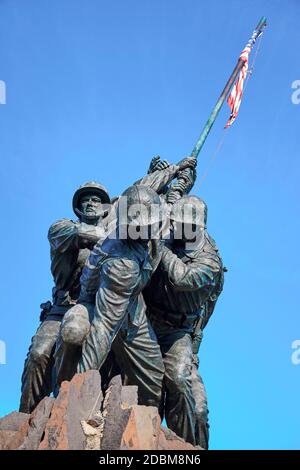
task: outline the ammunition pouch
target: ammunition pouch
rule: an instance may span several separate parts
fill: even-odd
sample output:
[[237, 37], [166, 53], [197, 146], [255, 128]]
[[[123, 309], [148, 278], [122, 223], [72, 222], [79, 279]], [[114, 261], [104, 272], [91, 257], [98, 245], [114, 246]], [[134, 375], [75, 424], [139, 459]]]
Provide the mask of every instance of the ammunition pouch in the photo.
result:
[[52, 305], [51, 301], [47, 301], [40, 304], [41, 311], [40, 316], [40, 321], [43, 322], [46, 318], [50, 311], [51, 311]]

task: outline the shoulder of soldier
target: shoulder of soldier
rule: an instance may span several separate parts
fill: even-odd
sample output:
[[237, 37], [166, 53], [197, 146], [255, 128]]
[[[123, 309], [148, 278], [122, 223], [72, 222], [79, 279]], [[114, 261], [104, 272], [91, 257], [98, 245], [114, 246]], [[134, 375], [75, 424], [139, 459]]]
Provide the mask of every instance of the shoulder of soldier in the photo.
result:
[[79, 224], [79, 222], [75, 222], [70, 219], [66, 218], [62, 219], [60, 219], [50, 225], [48, 232], [48, 238], [58, 233], [59, 231], [73, 227]]
[[133, 259], [132, 259], [125, 257], [112, 257], [114, 258], [109, 258], [105, 264], [106, 268], [107, 266], [109, 270], [117, 270], [120, 272], [126, 271], [126, 273], [137, 273], [141, 270], [140, 269], [138, 262]]
[[215, 241], [206, 230], [205, 238], [206, 244], [210, 245], [211, 247], [217, 251], [219, 251], [217, 245]]
[[138, 282], [140, 271], [138, 263], [132, 259], [116, 257], [118, 258], [109, 258], [107, 261], [103, 263], [102, 268], [101, 278], [104, 282], [107, 287], [113, 286], [118, 291], [125, 291], [128, 289], [132, 290]]
[[213, 238], [206, 232], [205, 239], [204, 243], [200, 249], [194, 252], [194, 258], [199, 262], [210, 270], [214, 272], [218, 272], [223, 270], [223, 265], [221, 256], [220, 256], [218, 248]]
[[206, 232], [205, 237], [205, 242], [203, 248], [205, 252], [209, 252], [213, 254], [213, 253], [216, 254], [221, 260], [221, 258], [218, 247], [214, 239]]
[[104, 242], [102, 243], [101, 247], [101, 251], [109, 262], [113, 262], [116, 266], [117, 264], [122, 265], [127, 265], [128, 267], [135, 266], [139, 266], [139, 261], [137, 257], [133, 251], [129, 249], [126, 243], [119, 239], [114, 239], [106, 238]]
[[63, 218], [54, 222], [50, 225], [49, 230], [50, 230], [57, 227], [61, 227], [73, 225], [75, 224], [78, 225], [79, 223], [78, 221], [74, 221], [68, 218]]
[[118, 238], [114, 239], [107, 237], [102, 244], [102, 251], [108, 255], [108, 257], [113, 258], [120, 258], [129, 259], [137, 262], [137, 258], [134, 252], [134, 251], [129, 249], [127, 244], [122, 240]]

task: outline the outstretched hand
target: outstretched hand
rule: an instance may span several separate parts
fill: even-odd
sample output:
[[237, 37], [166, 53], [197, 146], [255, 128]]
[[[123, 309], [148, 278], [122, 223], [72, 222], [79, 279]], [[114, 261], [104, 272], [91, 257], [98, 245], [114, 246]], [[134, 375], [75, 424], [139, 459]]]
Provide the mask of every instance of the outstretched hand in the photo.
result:
[[161, 160], [160, 156], [158, 155], [154, 157], [153, 157], [150, 163], [149, 169], [148, 170], [148, 174], [152, 173], [156, 171], [160, 171], [165, 169], [169, 167], [170, 165], [168, 161], [166, 160]]

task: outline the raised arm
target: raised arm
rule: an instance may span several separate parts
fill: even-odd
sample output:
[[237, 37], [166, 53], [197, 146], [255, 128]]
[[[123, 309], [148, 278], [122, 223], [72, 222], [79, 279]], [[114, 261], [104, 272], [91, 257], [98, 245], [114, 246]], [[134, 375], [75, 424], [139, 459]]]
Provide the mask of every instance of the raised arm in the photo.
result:
[[192, 169], [193, 168], [187, 168], [179, 172], [178, 175], [177, 180], [170, 185], [167, 192], [166, 196], [166, 200], [168, 204], [173, 204], [183, 196], [189, 194], [195, 183], [197, 175], [196, 168]]
[[176, 177], [179, 170], [179, 166], [175, 165], [171, 165], [167, 168], [162, 170], [157, 170], [152, 173], [148, 174], [136, 182], [135, 185], [143, 185], [149, 187], [158, 193], [160, 193], [163, 188], [168, 184]]
[[183, 159], [177, 164], [170, 165], [166, 168], [156, 170], [139, 180], [134, 184], [139, 185], [143, 185], [148, 186], [159, 194], [165, 186], [169, 184], [174, 178], [176, 178], [179, 172], [189, 168], [193, 169], [196, 165], [196, 159], [192, 157], [187, 157]]

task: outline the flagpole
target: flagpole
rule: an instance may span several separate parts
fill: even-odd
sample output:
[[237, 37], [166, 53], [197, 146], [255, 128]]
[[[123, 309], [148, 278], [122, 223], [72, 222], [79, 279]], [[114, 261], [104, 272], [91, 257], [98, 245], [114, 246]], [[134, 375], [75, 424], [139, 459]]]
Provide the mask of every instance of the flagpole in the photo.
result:
[[[203, 130], [198, 139], [192, 151], [191, 156], [197, 158], [211, 129], [224, 102], [236, 79], [239, 73], [244, 65], [244, 60], [240, 58], [239, 59], [221, 94], [206, 123]], [[266, 18], [262, 17], [254, 31], [250, 39], [246, 45], [252, 48], [258, 36], [262, 33], [263, 29], [266, 25]]]

